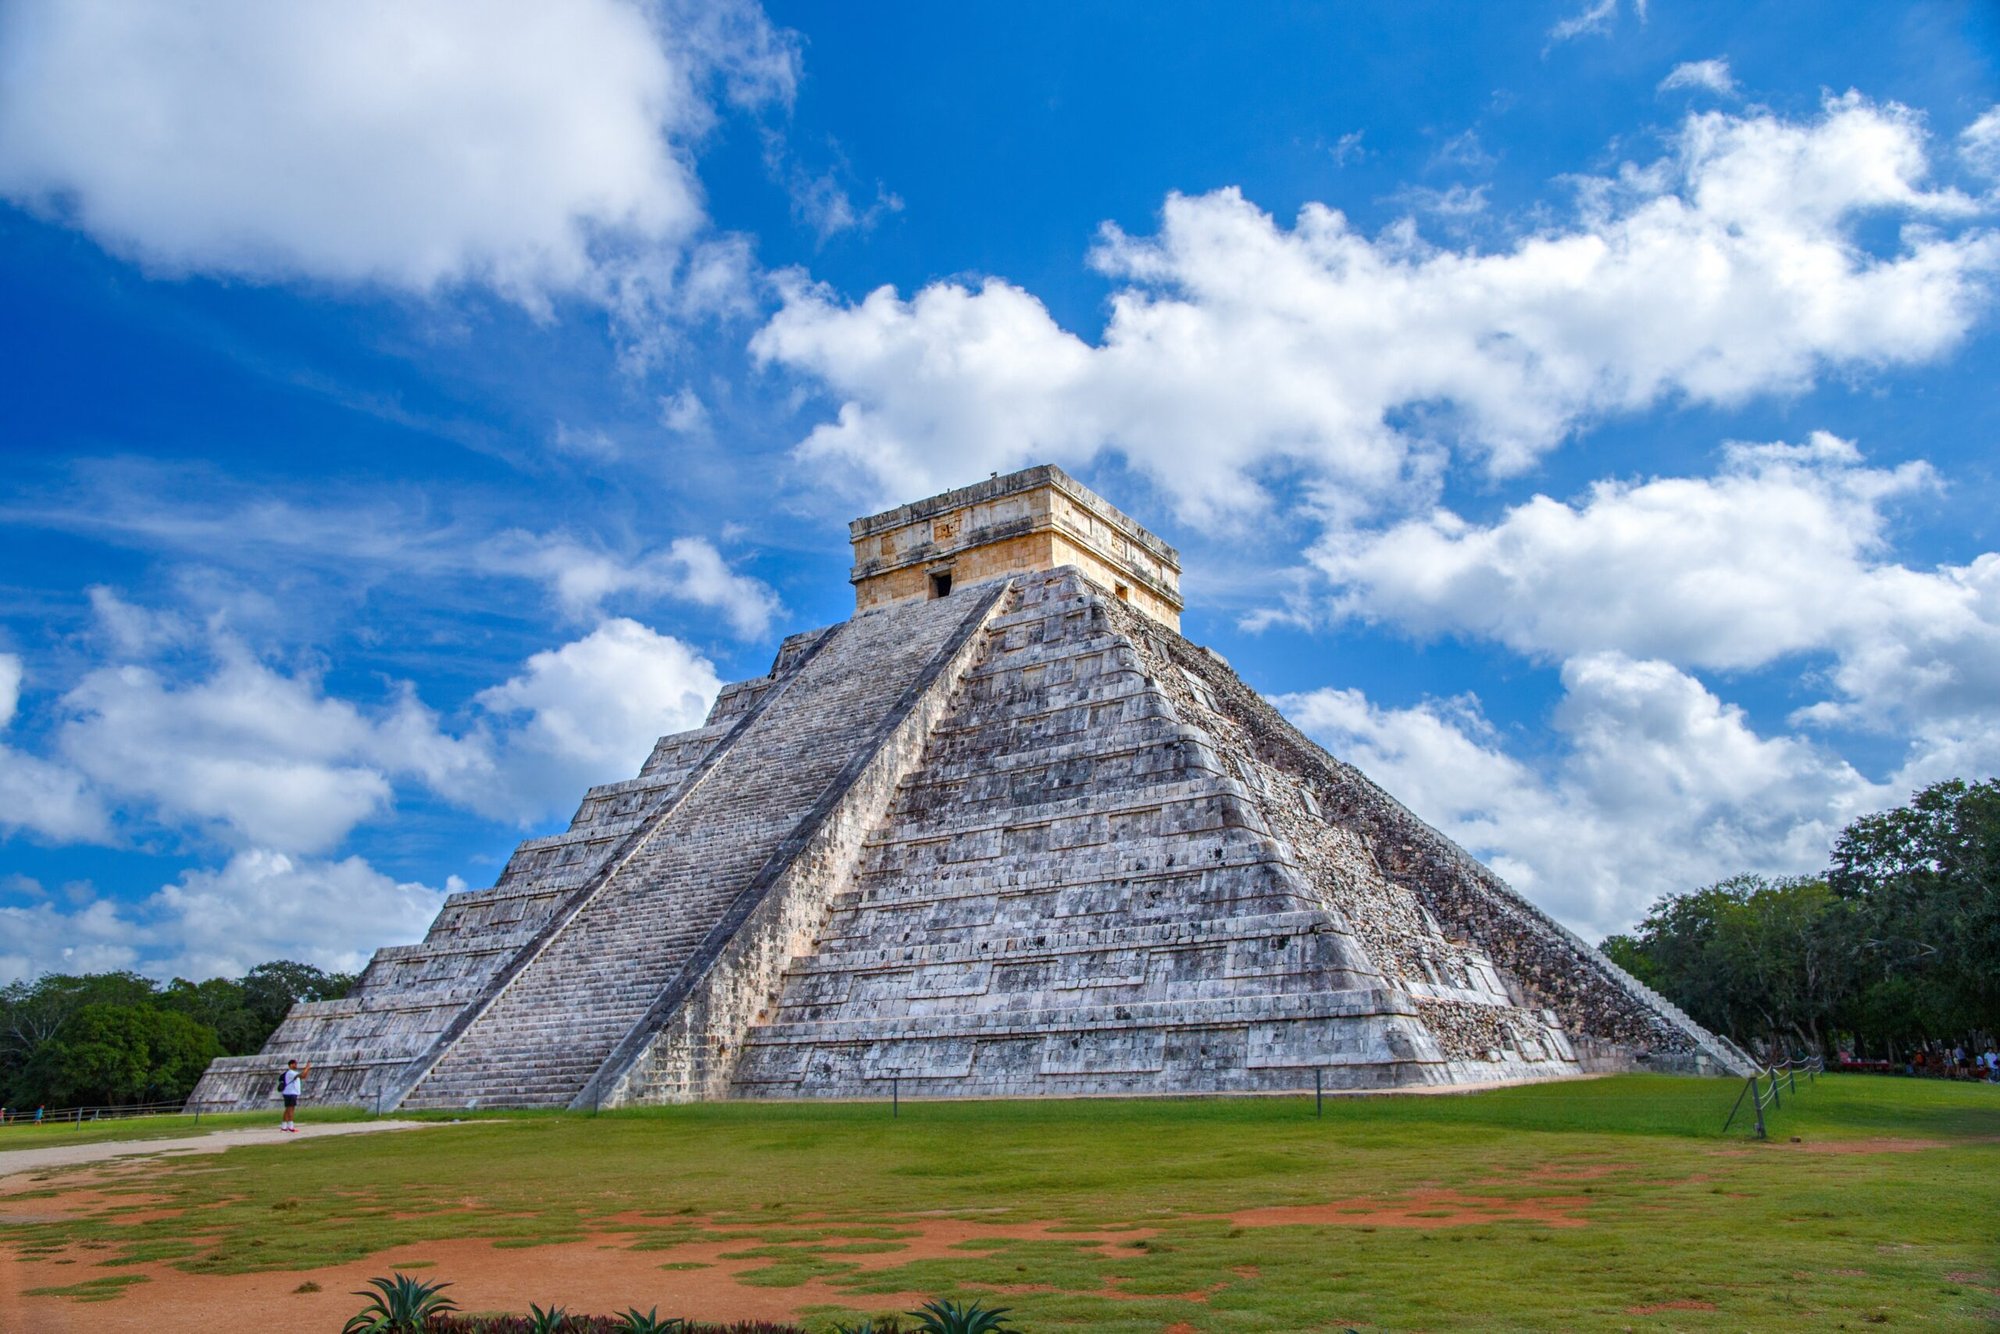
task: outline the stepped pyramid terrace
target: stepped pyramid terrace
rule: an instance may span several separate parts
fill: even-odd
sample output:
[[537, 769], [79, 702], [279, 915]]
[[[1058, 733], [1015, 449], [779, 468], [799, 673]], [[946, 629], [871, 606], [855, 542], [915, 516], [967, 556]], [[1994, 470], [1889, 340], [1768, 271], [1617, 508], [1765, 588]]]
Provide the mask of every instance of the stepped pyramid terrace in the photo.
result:
[[1178, 553], [1056, 467], [1035, 467], [853, 522], [855, 616], [784, 640], [767, 675], [725, 686], [702, 728], [659, 739], [636, 777], [590, 789], [566, 832], [521, 843], [495, 887], [453, 894], [423, 942], [380, 949], [348, 998], [297, 1005], [260, 1056], [218, 1059], [191, 1098], [203, 1110], [262, 1105], [285, 1059], [313, 1063], [315, 1099], [389, 1108], [583, 1107], [738, 1098], [914, 1096], [1175, 1094], [1464, 1085], [1607, 1070], [1746, 1071], [1747, 1058], [1613, 965], [1351, 767], [1304, 738], [1215, 654], [1181, 637]]

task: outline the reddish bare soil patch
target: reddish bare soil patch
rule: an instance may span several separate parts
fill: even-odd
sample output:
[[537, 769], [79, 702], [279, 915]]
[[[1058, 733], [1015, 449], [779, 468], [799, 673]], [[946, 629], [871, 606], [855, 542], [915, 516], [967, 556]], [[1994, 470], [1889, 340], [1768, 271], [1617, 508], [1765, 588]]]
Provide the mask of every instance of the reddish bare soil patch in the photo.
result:
[[[697, 1216], [648, 1217], [582, 1240], [524, 1248], [500, 1248], [484, 1239], [433, 1241], [400, 1246], [359, 1261], [309, 1270], [233, 1275], [189, 1274], [162, 1262], [101, 1269], [76, 1253], [10, 1261], [0, 1268], [0, 1313], [22, 1334], [147, 1334], [212, 1329], [216, 1310], [249, 1310], [293, 1328], [334, 1328], [362, 1304], [354, 1292], [395, 1265], [424, 1262], [423, 1277], [453, 1283], [449, 1294], [467, 1311], [525, 1311], [530, 1302], [605, 1313], [632, 1305], [707, 1319], [790, 1319], [809, 1306], [839, 1305], [865, 1310], [906, 1310], [936, 1294], [915, 1292], [855, 1293], [821, 1277], [788, 1287], [761, 1287], [742, 1278], [773, 1263], [769, 1257], [739, 1258], [775, 1225], [792, 1234], [801, 1221], [759, 1226], [720, 1223]], [[968, 1219], [884, 1219], [872, 1225], [853, 1224], [856, 1233], [894, 1227], [893, 1250], [836, 1256], [856, 1272], [870, 1272], [924, 1259], [970, 1258], [983, 1242], [1052, 1240], [1097, 1246], [1152, 1237], [1157, 1229], [1078, 1230], [1060, 1222], [987, 1223]], [[26, 1297], [29, 1289], [67, 1286], [108, 1274], [146, 1278], [115, 1300], [85, 1304], [59, 1296]], [[712, 1235], [644, 1250], [632, 1248], [660, 1228], [684, 1222]], [[841, 1224], [826, 1223], [824, 1237], [797, 1244], [802, 1251], [850, 1240], [877, 1240], [840, 1232]], [[1147, 1295], [1148, 1299], [1207, 1301], [1204, 1293]], [[294, 1291], [308, 1279], [322, 1288], [313, 1294]], [[1100, 1295], [1123, 1298], [1137, 1296], [1108, 1287]]]
[[[363, 1303], [354, 1292], [385, 1271], [389, 1259], [430, 1262], [422, 1276], [453, 1283], [449, 1293], [466, 1311], [526, 1311], [531, 1302], [606, 1313], [631, 1305], [700, 1318], [788, 1320], [805, 1306], [837, 1304], [868, 1309], [908, 1309], [932, 1293], [850, 1294], [819, 1279], [780, 1289], [739, 1283], [738, 1275], [769, 1262], [709, 1260], [703, 1269], [663, 1270], [661, 1264], [701, 1258], [697, 1252], [741, 1248], [741, 1241], [665, 1251], [636, 1252], [600, 1239], [519, 1249], [498, 1249], [483, 1240], [430, 1242], [350, 1263], [307, 1270], [234, 1275], [192, 1275], [162, 1264], [127, 1266], [109, 1271], [78, 1265], [59, 1266], [49, 1260], [13, 1260], [0, 1275], [0, 1311], [8, 1311], [8, 1328], [24, 1334], [150, 1334], [212, 1330], [218, 1311], [255, 1311], [259, 1323], [298, 1329], [335, 1329]], [[107, 1273], [147, 1277], [116, 1300], [80, 1304], [64, 1297], [26, 1297], [27, 1289], [70, 1285]], [[320, 1292], [295, 1292], [307, 1279], [321, 1286]]]
[[[127, 1165], [120, 1170], [100, 1170], [76, 1179], [77, 1184], [61, 1190], [56, 1182], [17, 1177], [5, 1182], [10, 1189], [0, 1188], [0, 1226], [57, 1223], [88, 1216], [119, 1225], [134, 1225], [181, 1217], [184, 1211], [179, 1206], [167, 1204], [167, 1196], [117, 1186], [117, 1178], [139, 1174]], [[30, 1199], [9, 1199], [20, 1194], [55, 1189], [57, 1193]]]
[[1593, 1202], [1589, 1196], [1572, 1195], [1513, 1198], [1474, 1196], [1447, 1190], [1425, 1190], [1392, 1197], [1360, 1197], [1319, 1205], [1266, 1207], [1241, 1211], [1227, 1216], [1231, 1223], [1245, 1228], [1302, 1224], [1423, 1228], [1523, 1221], [1554, 1227], [1583, 1227], [1588, 1222], [1573, 1212]]

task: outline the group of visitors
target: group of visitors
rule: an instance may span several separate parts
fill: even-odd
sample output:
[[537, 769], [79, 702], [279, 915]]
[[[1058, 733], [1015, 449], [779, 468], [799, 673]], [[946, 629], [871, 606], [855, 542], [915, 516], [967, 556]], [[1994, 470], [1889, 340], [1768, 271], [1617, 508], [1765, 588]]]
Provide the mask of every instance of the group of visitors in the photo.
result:
[[1975, 1045], [1958, 1044], [1948, 1048], [1917, 1047], [1901, 1061], [1860, 1059], [1845, 1049], [1838, 1053], [1838, 1070], [1861, 1072], [1899, 1073], [1911, 1076], [2000, 1083], [2000, 1049], [1990, 1041], [1982, 1051]]
[[46, 1110], [45, 1106], [37, 1106], [32, 1114], [11, 1110], [4, 1106], [0, 1106], [0, 1125], [30, 1121], [35, 1124], [43, 1123]]
[[[2000, 1082], [2000, 1055], [1990, 1043], [1984, 1052], [1962, 1045], [1956, 1045], [1948, 1053], [1940, 1052], [1933, 1058], [1930, 1068], [1917, 1071], [1941, 1077], [1996, 1082]], [[1925, 1054], [1920, 1051], [1916, 1056], [1917, 1061], [1922, 1062]]]

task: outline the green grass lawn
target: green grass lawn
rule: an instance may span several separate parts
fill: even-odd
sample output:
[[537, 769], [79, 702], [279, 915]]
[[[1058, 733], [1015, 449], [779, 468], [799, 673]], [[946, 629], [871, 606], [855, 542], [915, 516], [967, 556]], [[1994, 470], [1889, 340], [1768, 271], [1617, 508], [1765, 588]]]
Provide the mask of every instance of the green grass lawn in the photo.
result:
[[[1415, 1329], [1830, 1329], [1886, 1322], [1982, 1329], [2000, 1317], [2000, 1088], [1857, 1076], [1824, 1078], [1773, 1113], [1770, 1145], [1720, 1130], [1738, 1085], [1727, 1081], [1631, 1076], [1461, 1095], [1330, 1099], [1317, 1120], [1310, 1099], [905, 1103], [897, 1120], [883, 1104], [722, 1104], [574, 1116], [517, 1116], [432, 1132], [243, 1147], [221, 1156], [165, 1163], [128, 1187], [177, 1211], [126, 1222], [119, 1206], [76, 1220], [0, 1228], [18, 1254], [90, 1253], [79, 1282], [151, 1259], [198, 1271], [296, 1270], [369, 1256], [420, 1258], [425, 1241], [476, 1236], [522, 1247], [592, 1237], [652, 1253], [695, 1239], [731, 1239], [761, 1264], [744, 1281], [782, 1288], [817, 1276], [847, 1293], [839, 1313], [880, 1309], [872, 1294], [920, 1291], [1011, 1306], [1024, 1331]], [[1130, 1242], [982, 1239], [942, 1257], [894, 1261], [915, 1220], [949, 1217], [1149, 1231]], [[1347, 1222], [1231, 1221], [1236, 1211], [1347, 1202]], [[1460, 1223], [1438, 1197], [1487, 1205], [1496, 1219]], [[1370, 1221], [1400, 1207], [1409, 1226]], [[598, 1309], [621, 1309], [629, 1294], [611, 1292]], [[1932, 1142], [1893, 1152], [1881, 1140]]]

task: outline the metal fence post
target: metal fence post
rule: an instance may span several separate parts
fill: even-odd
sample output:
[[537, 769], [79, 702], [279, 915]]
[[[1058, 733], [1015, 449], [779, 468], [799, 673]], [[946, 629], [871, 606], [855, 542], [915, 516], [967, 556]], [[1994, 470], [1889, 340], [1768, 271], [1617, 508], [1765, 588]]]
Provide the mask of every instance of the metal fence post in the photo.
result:
[[899, 1076], [892, 1076], [892, 1119], [899, 1118], [899, 1090], [900, 1080]]
[[1738, 1097], [1732, 1105], [1732, 1109], [1725, 1121], [1722, 1133], [1726, 1134], [1733, 1123], [1734, 1117], [1740, 1109], [1741, 1102], [1755, 1081], [1752, 1081], [1739, 1091]]
[[1316, 1118], [1323, 1118], [1323, 1071], [1317, 1068], [1313, 1071], [1315, 1075], [1315, 1112]]

